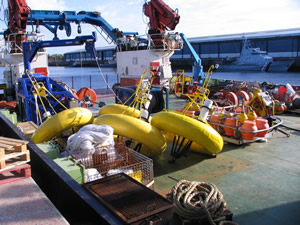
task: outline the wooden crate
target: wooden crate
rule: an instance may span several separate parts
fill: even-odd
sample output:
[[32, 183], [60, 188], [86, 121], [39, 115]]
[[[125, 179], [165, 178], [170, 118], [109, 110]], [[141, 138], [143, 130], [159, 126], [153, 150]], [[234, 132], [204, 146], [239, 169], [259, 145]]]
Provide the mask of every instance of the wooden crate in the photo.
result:
[[17, 123], [17, 127], [29, 138], [31, 138], [33, 134], [36, 130], [39, 127], [32, 121], [29, 121], [25, 122], [21, 122]]
[[27, 145], [28, 141], [3, 137], [0, 137], [0, 171], [2, 171], [25, 163], [29, 161], [30, 159], [30, 155], [28, 150], [27, 149]]

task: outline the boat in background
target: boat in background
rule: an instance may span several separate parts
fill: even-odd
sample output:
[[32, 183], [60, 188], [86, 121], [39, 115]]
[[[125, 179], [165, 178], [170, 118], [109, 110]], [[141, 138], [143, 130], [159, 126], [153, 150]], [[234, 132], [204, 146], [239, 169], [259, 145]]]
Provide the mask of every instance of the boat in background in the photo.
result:
[[220, 62], [219, 71], [262, 71], [266, 72], [271, 71], [287, 71], [291, 67], [294, 62], [293, 60], [278, 61], [274, 61], [272, 57], [268, 55], [266, 51], [263, 51], [259, 48], [255, 48], [251, 47], [250, 41], [248, 39], [244, 39], [243, 46], [240, 55], [240, 57], [235, 60], [230, 60], [226, 58]]

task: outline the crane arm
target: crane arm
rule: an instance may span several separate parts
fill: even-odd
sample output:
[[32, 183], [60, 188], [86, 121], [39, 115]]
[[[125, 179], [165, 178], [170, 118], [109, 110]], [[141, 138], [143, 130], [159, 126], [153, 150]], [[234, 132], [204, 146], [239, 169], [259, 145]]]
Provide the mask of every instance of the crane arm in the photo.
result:
[[29, 13], [30, 13], [29, 7], [27, 5], [26, 0], [8, 0], [8, 4], [9, 22], [9, 28], [11, 32], [17, 32], [21, 31], [25, 32], [26, 30], [26, 25]]
[[180, 33], [180, 37], [181, 36], [184, 43], [186, 45], [190, 52], [194, 60], [193, 71], [193, 77], [194, 81], [197, 81], [202, 78], [203, 79], [205, 75], [205, 72], [204, 74], [203, 69], [201, 59], [191, 44], [183, 33]]
[[174, 30], [176, 26], [179, 22], [180, 16], [166, 4], [161, 0], [152, 0], [144, 4], [144, 9], [145, 15], [149, 17], [150, 23], [150, 30], [156, 31], [160, 31], [160, 33], [164, 33], [166, 29]]
[[92, 35], [81, 36], [74, 38], [76, 39], [57, 40], [47, 41], [27, 42], [23, 42], [23, 50], [24, 70], [26, 75], [26, 70], [30, 70], [30, 64], [37, 53], [39, 49], [44, 48], [66, 46], [74, 46], [86, 44], [86, 48], [87, 52], [88, 52], [96, 58], [96, 54], [95, 56], [96, 51], [94, 45], [94, 44], [96, 40], [96, 33], [95, 35], [94, 31]]
[[[38, 10], [32, 10], [30, 16], [28, 20], [28, 25], [34, 25], [38, 26], [41, 25], [46, 27], [50, 31], [54, 34], [54, 39], [58, 39], [57, 36], [57, 30], [65, 30], [68, 37], [71, 35], [71, 28], [70, 23], [74, 23], [78, 24], [78, 33], [81, 33], [81, 29], [80, 24], [85, 23], [93, 25], [101, 29], [99, 32], [108, 43], [110, 44], [127, 33], [124, 33], [117, 28], [113, 28], [100, 14], [99, 12], [88, 12], [82, 11], [77, 13], [74, 11], [66, 11], [62, 12], [58, 11]], [[138, 34], [135, 32], [130, 32], [130, 34]]]
[[167, 29], [174, 30], [176, 26], [179, 22], [180, 17], [177, 12], [173, 10], [166, 4], [161, 0], [152, 0], [150, 1], [145, 3], [143, 7], [144, 9], [144, 13], [148, 18], [149, 16], [150, 30], [149, 28], [148, 32], [150, 35], [156, 46], [161, 46], [163, 39], [164, 34]]

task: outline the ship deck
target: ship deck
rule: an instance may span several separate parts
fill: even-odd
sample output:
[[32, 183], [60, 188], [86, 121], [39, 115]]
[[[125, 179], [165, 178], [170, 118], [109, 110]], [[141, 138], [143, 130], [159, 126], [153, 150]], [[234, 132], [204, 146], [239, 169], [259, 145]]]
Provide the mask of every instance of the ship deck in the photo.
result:
[[[173, 163], [169, 163], [172, 143], [168, 143], [168, 148], [163, 154], [157, 157], [153, 158], [155, 182], [154, 189], [159, 193], [164, 196], [171, 191], [171, 188], [180, 180], [198, 181], [211, 183], [215, 184], [222, 193], [227, 204], [227, 208], [233, 213], [233, 222], [244, 225], [274, 224], [278, 225], [295, 224], [299, 224], [300, 218], [299, 210], [300, 206], [300, 153], [299, 140], [300, 132], [288, 128], [293, 128], [300, 130], [300, 119], [299, 114], [295, 110], [294, 113], [287, 113], [279, 116], [283, 121], [283, 125], [287, 127], [280, 127], [274, 130], [266, 143], [261, 143], [257, 142], [249, 144], [237, 145], [225, 142], [223, 150], [215, 157], [210, 156], [190, 151], [184, 156], [178, 159]], [[180, 99], [173, 95], [169, 96], [169, 109], [173, 110], [184, 107], [185, 99]], [[104, 102], [108, 104], [114, 101], [113, 97], [105, 96]], [[289, 137], [279, 131], [284, 131], [290, 135]], [[173, 221], [175, 225], [177, 221]]]
[[[255, 143], [240, 145], [225, 143], [224, 148], [221, 153], [214, 157], [190, 151], [187, 155], [177, 159], [175, 163], [169, 163], [172, 143], [168, 143], [168, 148], [163, 154], [157, 157], [153, 158], [155, 182], [155, 191], [165, 196], [178, 181], [183, 180], [207, 182], [215, 184], [223, 194], [228, 208], [233, 214], [233, 221], [239, 224], [247, 225], [260, 224], [299, 224], [300, 218], [299, 210], [300, 206], [300, 154], [299, 139], [300, 133], [287, 128], [281, 127], [272, 132], [272, 136], [269, 138], [267, 143]], [[289, 113], [279, 116], [283, 121], [283, 125], [300, 130], [300, 118], [298, 113]], [[183, 107], [185, 101], [170, 94], [169, 101], [169, 108], [172, 110]], [[114, 98], [107, 95], [102, 100], [108, 104], [113, 102]], [[288, 138], [281, 130], [289, 134]]]
[[[169, 143], [167, 150], [159, 156], [153, 158], [154, 172], [155, 181], [154, 186], [155, 191], [165, 196], [177, 182], [181, 180], [198, 181], [212, 183], [221, 191], [227, 204], [227, 208], [232, 212], [234, 222], [241, 225], [274, 224], [278, 225], [295, 224], [299, 224], [300, 218], [299, 210], [300, 206], [300, 154], [299, 140], [300, 132], [281, 127], [273, 131], [273, 135], [269, 138], [267, 143], [253, 143], [239, 146], [233, 144], [225, 143], [223, 151], [218, 154], [214, 157], [190, 151], [184, 156], [178, 159], [173, 163], [169, 163], [170, 157], [171, 144]], [[64, 216], [70, 216], [79, 222], [74, 210], [70, 213], [63, 212], [68, 204], [78, 199], [71, 196], [66, 197], [66, 193], [72, 193], [72, 189], [77, 190], [76, 192], [80, 194], [82, 199], [88, 199], [92, 208], [103, 215], [110, 215], [107, 211], [98, 205], [87, 195], [85, 191], [79, 190], [80, 186], [75, 181], [71, 181], [53, 162], [48, 162], [48, 166], [42, 166], [41, 160], [48, 161], [45, 157], [32, 154], [32, 163], [33, 173], [42, 188], [52, 200]], [[283, 121], [283, 125], [300, 130], [300, 119], [299, 114], [294, 113], [290, 113], [279, 116]], [[69, 187], [58, 193], [57, 184], [49, 184], [49, 179], [56, 179], [57, 176], [50, 167], [55, 167], [56, 173], [60, 172], [60, 182], [63, 180], [69, 182]], [[174, 96], [170, 95], [169, 109], [182, 108], [185, 101]], [[98, 100], [109, 104], [114, 102], [114, 97], [108, 93], [100, 93]], [[89, 208], [84, 205], [84, 209], [81, 208], [81, 212], [87, 213], [90, 217], [84, 217], [91, 219], [96, 215], [91, 212]], [[38, 175], [37, 168], [44, 171], [48, 174], [47, 179], [43, 176]], [[171, 224], [181, 224], [179, 220], [174, 219]], [[288, 137], [279, 130], [286, 132], [291, 135]], [[29, 147], [35, 151], [34, 147], [31, 143]], [[63, 197], [64, 201], [60, 201]]]
[[[281, 127], [271, 133], [274, 134], [269, 138], [267, 143], [253, 143], [239, 146], [225, 142], [224, 149], [215, 157], [213, 157], [189, 151], [186, 157], [179, 158], [175, 163], [167, 163], [170, 159], [170, 146], [161, 156], [154, 158], [155, 190], [164, 195], [176, 184], [178, 180], [201, 181], [215, 184], [223, 194], [228, 208], [233, 214], [233, 221], [239, 224], [247, 225], [260, 224], [299, 224], [300, 218], [299, 210], [300, 206], [300, 153], [299, 140], [300, 132]], [[300, 119], [299, 114], [290, 114], [280, 115], [284, 126], [300, 129]], [[185, 101], [175, 97], [170, 95], [170, 109], [181, 108]], [[291, 135], [288, 137], [279, 130], [286, 132]]]

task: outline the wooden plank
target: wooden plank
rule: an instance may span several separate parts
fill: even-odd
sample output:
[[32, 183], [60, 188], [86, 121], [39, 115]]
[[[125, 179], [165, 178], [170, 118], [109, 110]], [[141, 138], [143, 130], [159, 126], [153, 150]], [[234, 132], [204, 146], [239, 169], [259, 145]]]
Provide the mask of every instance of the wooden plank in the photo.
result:
[[0, 157], [1, 162], [3, 160], [5, 160], [21, 156], [28, 154], [26, 153], [30, 154], [29, 153], [28, 149], [27, 152], [13, 152], [5, 154], [5, 156], [1, 158]]
[[4, 157], [1, 157], [0, 160], [0, 171], [9, 168], [7, 167], [11, 168], [13, 165], [17, 164], [19, 165], [30, 160], [30, 154], [28, 150], [25, 152], [9, 152], [4, 155]]
[[0, 147], [5, 149], [6, 150], [14, 150], [14, 146], [13, 145], [9, 145], [0, 143]]
[[[0, 169], [0, 173], [1, 172], [8, 169], [14, 168], [16, 166], [24, 164], [28, 162], [29, 162], [29, 160], [27, 161], [20, 161], [14, 160], [16, 161], [10, 162], [10, 163], [6, 165], [7, 166], [2, 169]], [[4, 161], [2, 161], [2, 162], [6, 162]], [[0, 161], [0, 166], [1, 164], [1, 163]]]
[[[10, 139], [9, 141], [9, 138], [5, 139], [6, 140], [1, 139], [1, 136], [0, 139], [0, 147], [5, 148], [7, 150], [14, 150], [20, 152], [25, 152], [27, 149], [27, 144], [25, 143], [23, 143], [26, 142], [28, 143], [28, 141], [25, 141], [22, 143], [20, 142], [16, 142], [14, 141], [18, 139]], [[12, 146], [12, 148], [10, 147], [8, 146]]]
[[11, 140], [10, 141], [6, 140], [1, 140], [0, 138], [0, 143], [3, 144], [11, 145], [16, 146], [20, 146], [25, 144], [23, 143], [21, 143], [15, 142]]
[[4, 148], [0, 148], [0, 158], [2, 158], [5, 154], [5, 149]]
[[20, 156], [20, 158], [22, 161], [26, 161], [30, 160], [30, 154], [28, 150], [25, 154]]
[[10, 138], [8, 138], [0, 136], [0, 140], [13, 141], [11, 142], [19, 143], [28, 144], [29, 142], [25, 140], [16, 139]]

